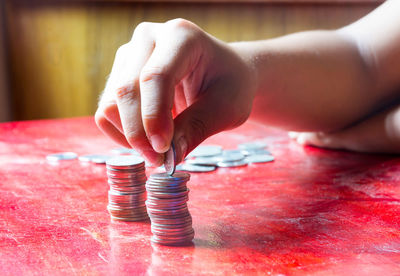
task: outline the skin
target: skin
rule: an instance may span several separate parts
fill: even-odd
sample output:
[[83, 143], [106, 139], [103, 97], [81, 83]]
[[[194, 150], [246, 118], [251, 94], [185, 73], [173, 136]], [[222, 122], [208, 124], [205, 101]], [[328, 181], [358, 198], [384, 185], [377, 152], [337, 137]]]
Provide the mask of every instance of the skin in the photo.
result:
[[400, 1], [389, 0], [369, 15], [350, 25], [334, 31], [314, 31], [298, 33], [270, 40], [233, 43], [225, 43], [211, 36], [189, 21], [177, 19], [162, 23], [141, 23], [135, 30], [130, 42], [120, 47], [116, 55], [114, 64], [95, 116], [96, 123], [105, 134], [121, 145], [136, 148], [151, 164], [160, 165], [173, 140], [179, 161], [206, 138], [221, 131], [237, 127], [248, 119], [294, 131], [289, 135], [302, 144], [369, 152], [400, 152], [400, 106], [394, 105], [400, 98], [400, 27], [398, 20]]

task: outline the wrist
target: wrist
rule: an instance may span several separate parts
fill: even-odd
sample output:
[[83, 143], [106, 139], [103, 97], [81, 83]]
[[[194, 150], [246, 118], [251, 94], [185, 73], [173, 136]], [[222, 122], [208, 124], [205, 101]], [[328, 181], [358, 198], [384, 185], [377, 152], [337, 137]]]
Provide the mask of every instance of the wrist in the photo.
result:
[[251, 96], [254, 100], [256, 93], [259, 89], [260, 80], [260, 76], [257, 64], [257, 57], [255, 56], [251, 46], [252, 42], [231, 42], [233, 43], [228, 43], [228, 45], [242, 61], [244, 65], [246, 73], [249, 79], [249, 87], [247, 87], [247, 91], [252, 94]]

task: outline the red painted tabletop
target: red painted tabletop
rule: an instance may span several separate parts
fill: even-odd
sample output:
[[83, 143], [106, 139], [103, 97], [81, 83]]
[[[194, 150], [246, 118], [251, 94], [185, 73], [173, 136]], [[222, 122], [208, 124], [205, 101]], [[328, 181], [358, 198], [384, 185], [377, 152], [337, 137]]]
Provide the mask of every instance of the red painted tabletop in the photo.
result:
[[101, 134], [91, 118], [0, 123], [0, 275], [242, 275], [400, 275], [400, 158], [395, 156], [370, 155], [303, 147], [289, 140], [286, 133], [249, 122], [237, 129], [211, 137], [203, 144], [220, 144], [226, 149], [235, 148], [239, 143], [254, 140], [266, 141], [275, 158], [274, 162], [238, 168], [221, 168], [209, 173], [192, 173], [188, 185], [190, 192], [188, 204], [196, 234], [192, 245], [181, 247], [169, 247], [151, 244], [150, 222], [112, 222], [106, 209], [108, 185], [106, 181], [106, 169], [104, 165], [88, 164], [76, 160], [50, 163], [45, 159], [47, 154], [63, 151], [73, 151], [79, 154], [106, 153], [118, 146]]

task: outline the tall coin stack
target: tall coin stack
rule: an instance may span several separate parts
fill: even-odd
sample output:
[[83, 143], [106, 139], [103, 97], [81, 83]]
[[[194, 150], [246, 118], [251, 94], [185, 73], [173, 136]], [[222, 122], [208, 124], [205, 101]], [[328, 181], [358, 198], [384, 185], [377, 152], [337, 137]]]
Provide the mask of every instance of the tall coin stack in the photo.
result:
[[136, 156], [117, 156], [106, 161], [107, 174], [110, 187], [110, 189], [108, 193], [109, 203], [107, 207], [112, 219], [126, 221], [138, 221], [148, 219], [145, 202], [146, 200], [146, 190], [145, 185], [146, 181], [145, 166], [143, 158]]
[[191, 176], [187, 173], [181, 172], [176, 172], [171, 176], [167, 173], [151, 174], [146, 184], [147, 194], [147, 199], [146, 203], [147, 209], [151, 222], [151, 230], [153, 234], [151, 241], [157, 243], [167, 245], [176, 245], [185, 244], [191, 242], [194, 237], [194, 231], [192, 227], [192, 218], [188, 210], [187, 205], [189, 190], [186, 185]]

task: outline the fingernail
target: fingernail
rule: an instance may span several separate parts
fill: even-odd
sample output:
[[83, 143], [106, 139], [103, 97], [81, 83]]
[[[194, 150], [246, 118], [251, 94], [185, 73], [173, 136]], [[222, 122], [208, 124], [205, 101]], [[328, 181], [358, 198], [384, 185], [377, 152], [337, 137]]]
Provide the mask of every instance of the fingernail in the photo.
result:
[[187, 142], [184, 136], [181, 136], [177, 141], [175, 144], [176, 149], [177, 163], [180, 163], [184, 158], [186, 154], [188, 145], [187, 146]]
[[160, 135], [156, 134], [151, 136], [150, 139], [151, 144], [154, 150], [159, 153], [163, 153], [167, 151], [169, 149], [169, 145], [167, 144], [165, 139]]

